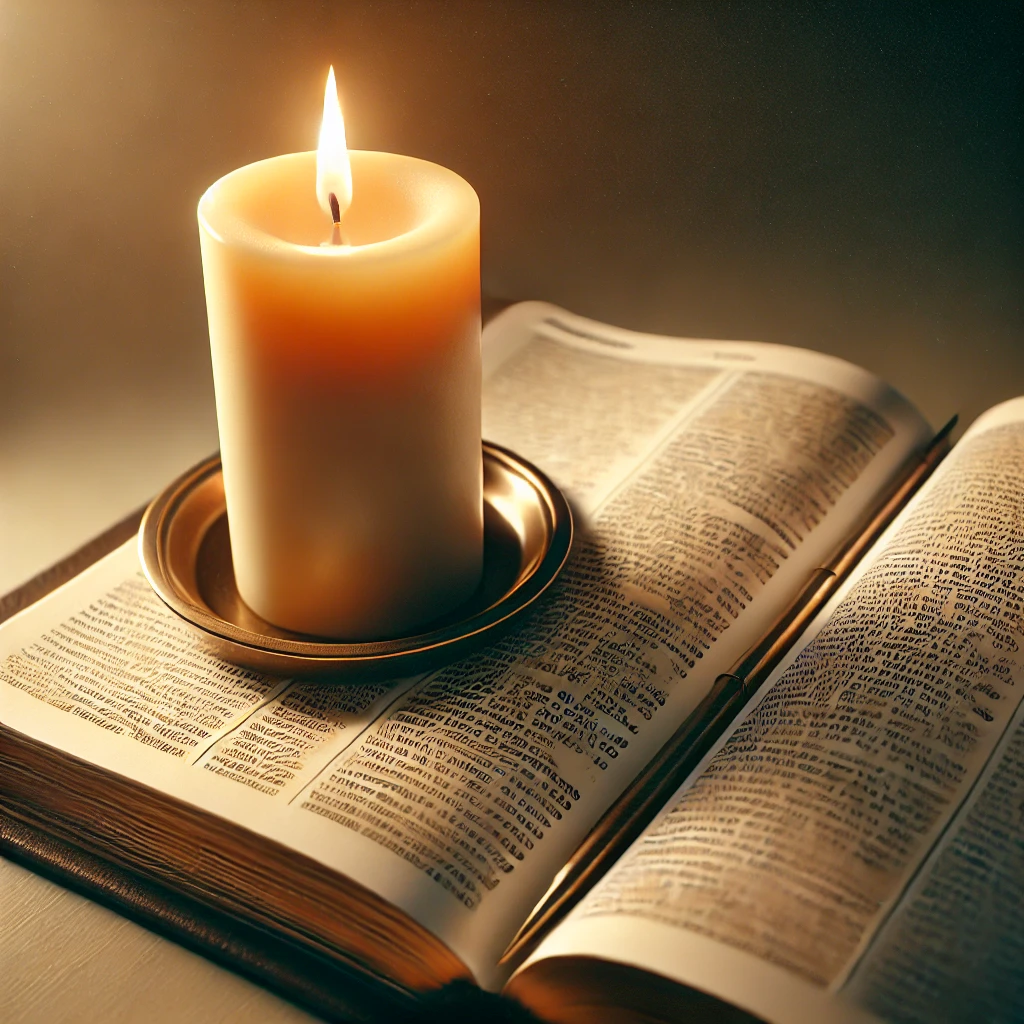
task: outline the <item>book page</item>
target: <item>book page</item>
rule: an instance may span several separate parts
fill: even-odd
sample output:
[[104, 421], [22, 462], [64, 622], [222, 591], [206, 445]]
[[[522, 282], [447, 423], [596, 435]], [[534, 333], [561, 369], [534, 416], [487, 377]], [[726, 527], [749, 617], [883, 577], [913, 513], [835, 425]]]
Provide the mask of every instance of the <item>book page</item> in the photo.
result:
[[[980, 424], [996, 435], [1016, 439], [1005, 451], [1007, 467], [1017, 478], [1017, 503], [1010, 560], [998, 564], [998, 573], [986, 577], [964, 614], [987, 613], [977, 624], [993, 631], [992, 645], [1016, 671], [1002, 673], [1004, 686], [980, 690], [990, 711], [992, 699], [1006, 700], [1006, 683], [1014, 686], [1006, 705], [1017, 707], [1009, 726], [981, 778], [844, 987], [856, 1002], [888, 1020], [925, 1024], [940, 1019], [955, 1021], [1014, 1021], [1024, 1019], [1024, 707], [1024, 653], [1024, 495], [1024, 401], [1019, 400], [993, 409]], [[1001, 617], [988, 606], [994, 597], [1002, 609]]]
[[1024, 708], [1022, 704], [987, 772], [845, 987], [854, 1000], [884, 1019], [905, 1024], [930, 1024], [934, 1021], [1018, 1021], [1024, 1019], [1024, 840]]
[[[1014, 898], [1024, 833], [1019, 809], [1021, 764], [1013, 741], [974, 807], [871, 952], [849, 987], [846, 981], [991, 759], [1024, 695], [1024, 545], [1024, 399], [993, 410], [975, 425], [887, 534], [871, 564], [862, 570], [801, 650], [793, 653], [720, 749], [533, 959], [570, 953], [618, 958], [697, 986], [771, 1020], [806, 1019], [806, 1007], [832, 993], [847, 1010], [856, 1005], [894, 1017], [904, 991], [931, 990], [920, 964], [956, 931], [975, 956], [1012, 964], [1024, 941], [1018, 914], [1006, 912], [1001, 926], [965, 928], [953, 898], [974, 905], [996, 878], [1008, 879], [1003, 895]], [[966, 1021], [971, 1006], [1019, 1004], [1019, 978], [986, 1004], [985, 974], [935, 958], [929, 972], [948, 971]], [[920, 972], [910, 983], [901, 979], [900, 961]], [[772, 975], [771, 984], [751, 984], [757, 975]], [[694, 972], [701, 960], [715, 968]], [[991, 949], [977, 944], [995, 935]]]
[[825, 356], [751, 343], [685, 342], [613, 330], [537, 303], [499, 316], [486, 338], [485, 425], [489, 438], [517, 450], [554, 475], [580, 511], [583, 529], [561, 582], [516, 635], [425, 679], [360, 687], [275, 681], [217, 662], [146, 588], [130, 545], [0, 630], [0, 715], [6, 725], [147, 783], [310, 855], [381, 894], [436, 933], [489, 985], [501, 981], [494, 962], [576, 844], [724, 671], [758, 638], [930, 433], [925, 423], [900, 397], [865, 372]]

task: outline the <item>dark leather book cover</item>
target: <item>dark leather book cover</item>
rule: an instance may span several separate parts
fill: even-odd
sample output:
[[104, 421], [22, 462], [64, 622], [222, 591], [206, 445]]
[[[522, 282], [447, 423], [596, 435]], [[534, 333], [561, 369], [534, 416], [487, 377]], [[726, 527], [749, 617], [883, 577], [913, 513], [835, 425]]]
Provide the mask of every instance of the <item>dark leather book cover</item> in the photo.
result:
[[417, 1001], [398, 989], [324, 957], [320, 957], [297, 944], [156, 884], [14, 819], [0, 810], [0, 850], [5, 856], [124, 915], [130, 919], [265, 986], [328, 1020], [361, 1022], [407, 1018], [416, 1011]]

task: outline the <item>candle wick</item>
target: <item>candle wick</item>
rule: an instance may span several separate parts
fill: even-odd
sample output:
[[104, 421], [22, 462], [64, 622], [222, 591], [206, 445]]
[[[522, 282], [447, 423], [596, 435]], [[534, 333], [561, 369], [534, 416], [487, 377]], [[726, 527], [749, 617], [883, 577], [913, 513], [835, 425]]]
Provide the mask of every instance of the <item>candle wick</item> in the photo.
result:
[[329, 192], [329, 202], [333, 219], [333, 227], [331, 241], [331, 245], [339, 245], [346, 244], [346, 240], [342, 236], [340, 223], [341, 219], [340, 204], [335, 192]]

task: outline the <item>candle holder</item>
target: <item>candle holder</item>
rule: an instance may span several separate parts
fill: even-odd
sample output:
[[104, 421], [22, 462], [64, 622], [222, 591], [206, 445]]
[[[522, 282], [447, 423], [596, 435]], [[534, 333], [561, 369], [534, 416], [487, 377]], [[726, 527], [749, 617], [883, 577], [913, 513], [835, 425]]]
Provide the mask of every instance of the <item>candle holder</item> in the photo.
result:
[[455, 611], [407, 636], [385, 637], [367, 642], [348, 643], [294, 633], [268, 623], [247, 607], [238, 594], [232, 563], [220, 456], [204, 461], [171, 483], [148, 507], [139, 529], [139, 549], [143, 570], [158, 596], [197, 633], [208, 651], [231, 662], [272, 674], [332, 679], [342, 683], [395, 678], [433, 669], [462, 657], [502, 635], [549, 588], [567, 561], [574, 530], [572, 515], [564, 496], [544, 474], [511, 451], [485, 441], [483, 445], [484, 547], [482, 581], [473, 596]]

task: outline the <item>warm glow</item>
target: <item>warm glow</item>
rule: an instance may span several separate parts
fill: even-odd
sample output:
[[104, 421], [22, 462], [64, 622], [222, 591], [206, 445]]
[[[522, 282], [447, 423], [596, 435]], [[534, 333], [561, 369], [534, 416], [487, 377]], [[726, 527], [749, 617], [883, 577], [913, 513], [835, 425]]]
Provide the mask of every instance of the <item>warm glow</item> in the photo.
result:
[[329, 196], [333, 192], [337, 198], [342, 217], [352, 201], [352, 179], [344, 126], [333, 67], [331, 66], [326, 83], [323, 116], [317, 153], [316, 193], [319, 204], [329, 218], [334, 221]]

